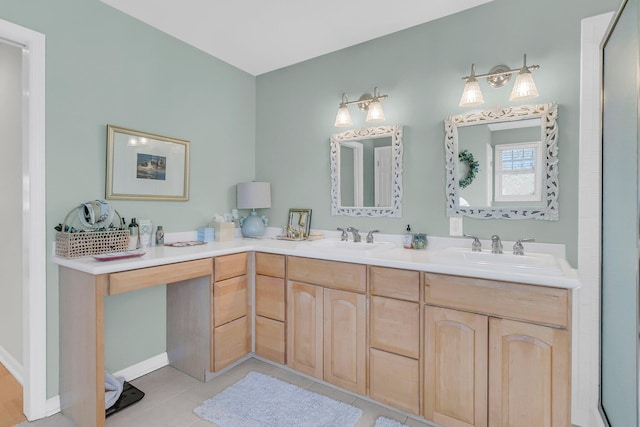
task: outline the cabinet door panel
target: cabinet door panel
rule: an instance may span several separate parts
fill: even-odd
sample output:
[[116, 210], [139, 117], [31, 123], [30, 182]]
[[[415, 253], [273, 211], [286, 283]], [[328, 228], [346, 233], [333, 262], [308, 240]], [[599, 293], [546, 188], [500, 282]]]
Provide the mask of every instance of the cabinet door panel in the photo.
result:
[[246, 276], [240, 276], [214, 283], [213, 297], [214, 303], [214, 326], [217, 327], [231, 321], [247, 315], [248, 310], [247, 287], [247, 283]]
[[425, 310], [425, 387], [424, 414], [425, 418], [447, 427], [487, 427], [487, 387], [488, 321], [487, 316], [427, 306]]
[[365, 364], [366, 332], [365, 317], [366, 295], [329, 289], [324, 289], [324, 380], [335, 385], [360, 394], [366, 394], [366, 376]]
[[214, 333], [214, 370], [217, 371], [240, 359], [249, 353], [250, 349], [250, 338], [248, 317], [246, 316], [215, 328]]
[[370, 346], [387, 351], [418, 359], [420, 344], [420, 305], [416, 303], [381, 297], [371, 296], [370, 301]]
[[283, 322], [278, 321], [256, 315], [255, 322], [255, 350], [256, 354], [281, 364], [285, 364], [285, 327]]
[[570, 422], [570, 339], [568, 331], [541, 326], [495, 318], [490, 318], [490, 327], [489, 370], [490, 374], [489, 391], [489, 425], [499, 427], [503, 426], [534, 427], [546, 426], [553, 427], [569, 426]]
[[216, 257], [214, 260], [214, 273], [215, 281], [218, 281], [246, 274], [247, 270], [247, 253], [239, 253], [230, 255]]
[[367, 269], [365, 265], [298, 257], [289, 256], [287, 259], [287, 271], [288, 279], [325, 286], [338, 289], [363, 293], [366, 291]]
[[404, 270], [391, 268], [371, 266], [369, 275], [371, 295], [375, 295], [392, 297], [392, 298], [418, 302], [419, 300], [419, 291], [420, 277], [417, 271]]
[[312, 376], [322, 379], [323, 375], [323, 291], [322, 287], [294, 282], [289, 282], [287, 288], [287, 363], [291, 368]]
[[256, 275], [255, 289], [256, 295], [255, 307], [256, 315], [262, 316], [281, 321], [285, 321], [285, 281], [283, 279], [260, 275]]
[[285, 278], [285, 256], [282, 255], [263, 253], [258, 252], [255, 256], [255, 260], [256, 266], [255, 265], [256, 274], [259, 274], [274, 277]]
[[417, 360], [374, 349], [370, 349], [370, 397], [375, 400], [412, 413], [418, 415], [420, 411], [420, 406], [419, 365], [419, 361]]

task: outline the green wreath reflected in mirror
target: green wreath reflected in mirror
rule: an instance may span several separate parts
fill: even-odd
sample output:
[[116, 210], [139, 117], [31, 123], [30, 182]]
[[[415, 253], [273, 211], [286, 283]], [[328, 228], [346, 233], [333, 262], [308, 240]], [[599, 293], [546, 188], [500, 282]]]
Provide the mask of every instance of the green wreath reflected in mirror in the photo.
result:
[[471, 184], [475, 178], [479, 170], [479, 162], [475, 160], [473, 154], [466, 149], [459, 153], [459, 161], [466, 165], [467, 172], [465, 177], [459, 180], [459, 186], [462, 190]]

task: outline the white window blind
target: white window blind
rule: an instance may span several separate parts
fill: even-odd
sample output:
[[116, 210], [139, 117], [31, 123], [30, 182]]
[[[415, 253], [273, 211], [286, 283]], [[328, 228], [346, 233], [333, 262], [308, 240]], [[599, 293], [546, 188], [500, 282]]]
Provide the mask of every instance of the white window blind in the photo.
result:
[[542, 154], [540, 141], [495, 145], [495, 201], [541, 201], [541, 176]]

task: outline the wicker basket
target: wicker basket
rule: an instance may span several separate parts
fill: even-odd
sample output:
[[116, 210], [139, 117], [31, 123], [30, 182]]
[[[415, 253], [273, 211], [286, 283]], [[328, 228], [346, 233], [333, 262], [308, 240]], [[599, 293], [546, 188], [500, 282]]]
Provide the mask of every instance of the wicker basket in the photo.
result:
[[[129, 238], [130, 235], [128, 230], [119, 230], [93, 231], [83, 231], [71, 233], [62, 231], [56, 233], [56, 256], [71, 258], [83, 257], [107, 253], [120, 252], [128, 250]], [[62, 226], [62, 230], [64, 230], [70, 216], [78, 208], [74, 208], [67, 216]], [[120, 218], [119, 212], [115, 211], [116, 215]]]

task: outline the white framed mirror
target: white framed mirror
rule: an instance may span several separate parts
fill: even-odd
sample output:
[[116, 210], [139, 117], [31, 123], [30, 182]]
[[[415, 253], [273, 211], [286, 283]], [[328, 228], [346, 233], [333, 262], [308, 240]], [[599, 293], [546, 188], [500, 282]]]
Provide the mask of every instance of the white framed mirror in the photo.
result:
[[448, 117], [445, 121], [446, 187], [447, 213], [449, 217], [465, 216], [484, 219], [521, 219], [558, 220], [558, 182], [557, 107], [555, 103], [526, 105], [474, 112]]
[[402, 139], [403, 129], [402, 125], [394, 125], [364, 128], [357, 130], [351, 130], [331, 136], [331, 185], [332, 215], [371, 217], [402, 217], [402, 193], [403, 143]]

